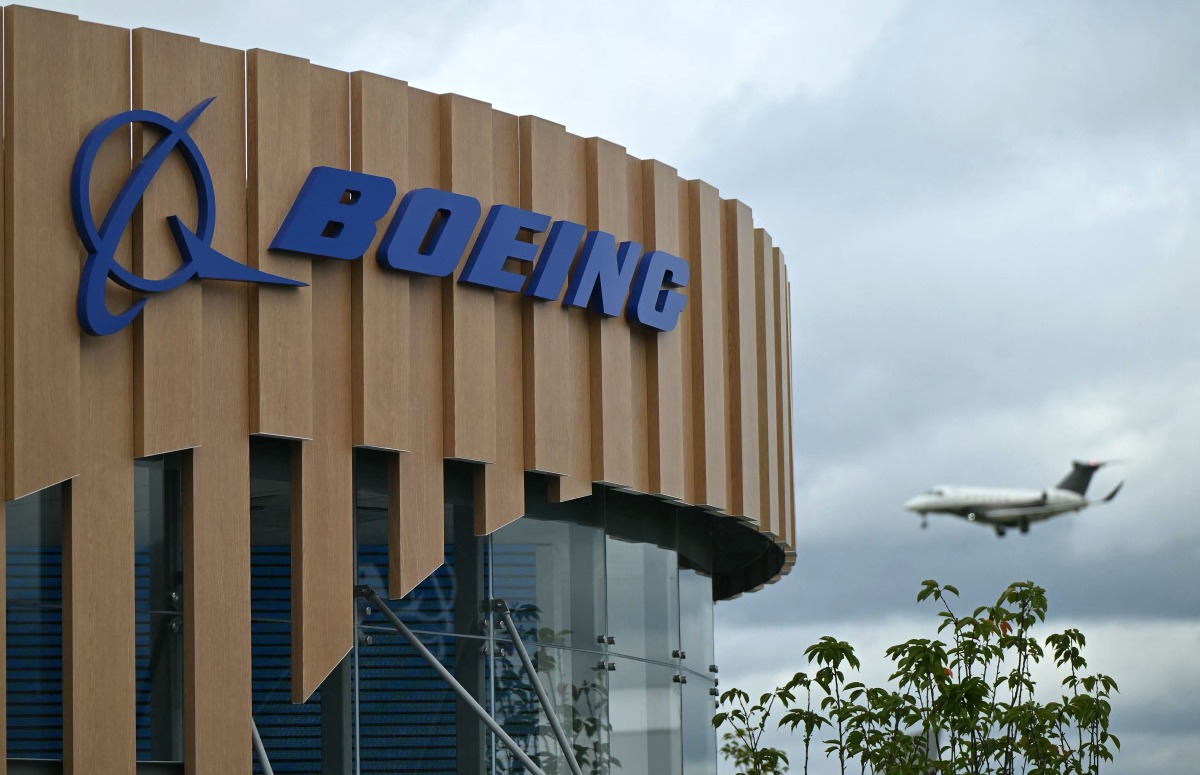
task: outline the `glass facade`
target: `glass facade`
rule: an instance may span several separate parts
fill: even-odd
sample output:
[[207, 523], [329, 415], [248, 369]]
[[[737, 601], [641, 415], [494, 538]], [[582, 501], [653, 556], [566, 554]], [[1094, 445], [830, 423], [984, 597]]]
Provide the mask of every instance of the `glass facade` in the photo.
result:
[[[447, 464], [443, 522], [446, 563], [406, 596], [387, 604], [546, 775], [571, 772], [511, 634], [493, 608], [503, 601], [580, 766], [587, 775], [713, 775], [716, 771], [712, 616], [714, 520], [701, 512], [601, 487], [589, 498], [552, 504], [543, 476], [528, 476], [526, 516], [486, 537], [476, 536], [471, 466]], [[250, 458], [252, 713], [275, 773], [524, 773], [524, 768], [420, 654], [362, 599], [358, 600], [354, 646], [344, 661], [307, 702], [293, 705], [291, 693], [291, 571], [292, 457], [298, 442], [254, 438]], [[9, 504], [7, 528], [7, 641], [9, 758], [62, 758], [62, 534], [68, 483]], [[138, 461], [135, 470], [135, 601], [138, 759], [177, 762], [183, 759], [183, 650], [182, 457], [173, 455]], [[356, 568], [346, 587], [364, 583], [386, 598], [388, 587], [388, 462], [386, 453], [358, 450], [355, 459]]]
[[[561, 504], [548, 502], [544, 480], [531, 476], [527, 482], [527, 516], [483, 538], [475, 537], [469, 468], [448, 466], [446, 484], [446, 565], [407, 596], [388, 604], [545, 773], [571, 772], [511, 637], [498, 616], [487, 616], [488, 601], [504, 601], [582, 770], [589, 775], [606, 773], [704, 775], [716, 772], [716, 737], [710, 723], [714, 705], [711, 555], [712, 541], [708, 520], [697, 512], [664, 505], [653, 499], [599, 489], [592, 497]], [[376, 613], [360, 605], [360, 632], [353, 662], [355, 772], [491, 773], [507, 775], [526, 772], [513, 755], [492, 736], [408, 644]], [[358, 461], [358, 582], [386, 590], [386, 483], [382, 464], [363, 452]]]

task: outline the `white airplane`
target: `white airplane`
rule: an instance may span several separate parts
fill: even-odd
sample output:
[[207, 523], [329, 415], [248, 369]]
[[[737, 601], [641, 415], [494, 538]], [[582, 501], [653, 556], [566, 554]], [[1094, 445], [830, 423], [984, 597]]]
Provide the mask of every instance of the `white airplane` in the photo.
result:
[[[920, 514], [922, 518], [922, 527], [927, 527], [927, 514], [942, 513], [993, 526], [998, 536], [1004, 536], [1007, 528], [1016, 527], [1023, 533], [1028, 532], [1031, 523], [1046, 520], [1059, 515], [1084, 509], [1092, 503], [1084, 496], [1093, 475], [1098, 469], [1114, 461], [1093, 461], [1085, 462], [1073, 461], [1071, 472], [1053, 488], [1034, 490], [956, 486], [935, 486], [905, 503], [905, 509]], [[1112, 501], [1123, 486], [1122, 481], [1109, 494], [1095, 503], [1106, 503]]]

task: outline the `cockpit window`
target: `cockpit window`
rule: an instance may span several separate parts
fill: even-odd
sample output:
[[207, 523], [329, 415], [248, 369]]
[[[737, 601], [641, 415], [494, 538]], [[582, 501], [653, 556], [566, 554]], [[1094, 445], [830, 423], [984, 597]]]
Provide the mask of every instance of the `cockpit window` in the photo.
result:
[[943, 490], [940, 488], [931, 488], [925, 492], [925, 494], [939, 496], [943, 495]]

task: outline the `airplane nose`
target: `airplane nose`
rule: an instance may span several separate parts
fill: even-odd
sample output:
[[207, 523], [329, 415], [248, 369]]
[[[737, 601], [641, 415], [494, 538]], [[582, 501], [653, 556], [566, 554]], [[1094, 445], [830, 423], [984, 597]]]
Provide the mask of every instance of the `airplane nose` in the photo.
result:
[[909, 511], [918, 511], [923, 499], [919, 496], [909, 500], [904, 504], [904, 508]]

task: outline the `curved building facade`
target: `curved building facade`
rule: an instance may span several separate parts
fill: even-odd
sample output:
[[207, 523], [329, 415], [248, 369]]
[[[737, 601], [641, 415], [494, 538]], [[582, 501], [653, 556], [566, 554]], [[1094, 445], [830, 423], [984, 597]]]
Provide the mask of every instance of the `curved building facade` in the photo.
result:
[[340, 72], [274, 52], [232, 50], [161, 31], [107, 27], [49, 11], [3, 8], [3, 440], [0, 450], [5, 523], [4, 747], [0, 773], [546, 773], [715, 774], [713, 605], [776, 580], [794, 564], [789, 289], [784, 257], [745, 205], [603, 139], [577, 137], [543, 118], [511, 116], [464, 96], [431, 94], [377, 74]]

